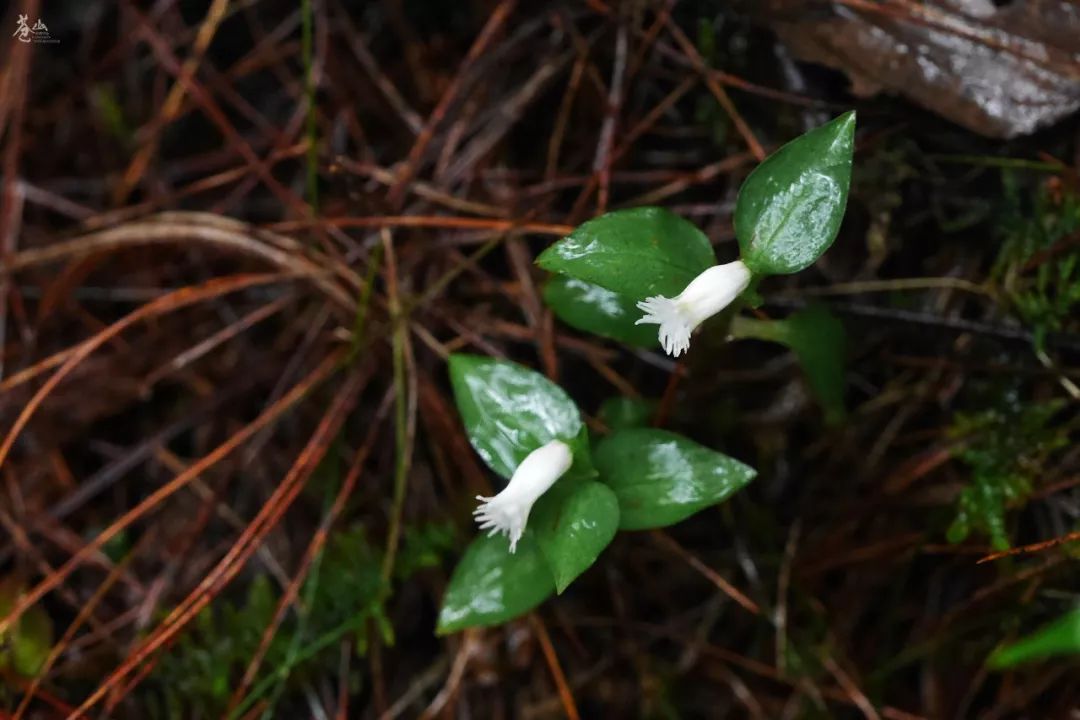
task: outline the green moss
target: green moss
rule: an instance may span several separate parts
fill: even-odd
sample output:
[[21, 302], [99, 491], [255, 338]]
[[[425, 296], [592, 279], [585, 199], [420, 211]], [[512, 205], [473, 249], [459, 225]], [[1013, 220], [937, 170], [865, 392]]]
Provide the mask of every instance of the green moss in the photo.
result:
[[1008, 394], [998, 407], [975, 413], [957, 413], [950, 433], [962, 442], [955, 454], [971, 471], [970, 483], [960, 494], [956, 517], [947, 533], [950, 542], [961, 542], [974, 530], [986, 534], [996, 550], [1010, 547], [1004, 518], [1008, 508], [1023, 504], [1031, 493], [1033, 480], [1040, 472], [1049, 453], [1067, 443], [1066, 432], [1052, 423], [1052, 418], [1063, 405], [1057, 402], [1021, 404], [1014, 394]]
[[[338, 641], [351, 633], [358, 653], [366, 653], [374, 629], [385, 644], [393, 644], [393, 627], [385, 608], [390, 592], [381, 579], [382, 553], [368, 542], [363, 527], [357, 526], [335, 533], [301, 589], [300, 600], [274, 635], [251, 696], [277, 694], [304, 678], [320, 672], [335, 672], [339, 660]], [[264, 574], [251, 581], [245, 596], [238, 600], [223, 599], [201, 612], [171, 652], [163, 656], [152, 677], [158, 690], [155, 704], [147, 709], [149, 718], [220, 717], [238, 681], [258, 647], [282, 594]], [[441, 554], [454, 541], [447, 526], [433, 525], [406, 529], [397, 572], [402, 579], [423, 568], [441, 563]]]
[[1006, 209], [1000, 226], [1004, 241], [994, 266], [993, 275], [1001, 283], [1019, 316], [1033, 331], [1037, 348], [1043, 350], [1047, 333], [1068, 330], [1080, 315], [1080, 197], [1064, 188], [1049, 190], [1043, 185], [1030, 200], [1021, 191], [1010, 175], [1006, 175]]

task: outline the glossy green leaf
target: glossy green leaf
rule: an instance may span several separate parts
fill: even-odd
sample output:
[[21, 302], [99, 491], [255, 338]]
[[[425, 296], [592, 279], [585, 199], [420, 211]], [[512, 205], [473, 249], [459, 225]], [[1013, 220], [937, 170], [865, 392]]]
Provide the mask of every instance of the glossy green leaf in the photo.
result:
[[556, 591], [551, 574], [533, 535], [527, 532], [518, 543], [515, 555], [508, 552], [505, 538], [480, 536], [470, 544], [453, 574], [445, 594], [437, 625], [437, 633], [443, 635], [471, 627], [496, 625], [519, 616], [535, 607]]
[[1048, 625], [1015, 642], [1000, 648], [991, 655], [987, 662], [988, 666], [995, 669], [1004, 669], [1020, 664], [1055, 656], [1080, 654], [1080, 608], [1076, 608]]
[[640, 398], [632, 398], [624, 396], [617, 396], [606, 399], [601, 405], [598, 415], [599, 419], [612, 431], [623, 429], [648, 426], [656, 409], [656, 402]]
[[845, 375], [846, 335], [842, 322], [824, 306], [812, 305], [793, 314], [784, 320], [766, 321], [740, 316], [732, 320], [731, 333], [734, 337], [760, 339], [781, 344], [791, 349], [798, 359], [811, 389], [824, 410], [826, 421], [830, 424], [841, 422], [845, 416], [844, 396], [845, 388]]
[[793, 274], [811, 265], [827, 250], [837, 235], [846, 206], [850, 182], [854, 146], [855, 112], [849, 112], [785, 145], [760, 164], [748, 177], [740, 189], [734, 215], [734, 223], [743, 261], [755, 274]]
[[655, 295], [675, 296], [701, 272], [716, 263], [715, 255], [706, 236], [694, 225], [670, 211], [657, 207], [642, 207], [611, 212], [580, 225], [569, 235], [548, 248], [539, 256], [537, 263], [545, 269], [597, 285], [636, 301]]
[[561, 593], [574, 579], [594, 563], [598, 556], [614, 537], [619, 525], [619, 508], [617, 499], [610, 488], [600, 482], [587, 482], [563, 487], [558, 484], [535, 504], [529, 520], [529, 527], [535, 531], [538, 544], [555, 581], [557, 592]]
[[619, 501], [620, 529], [633, 530], [662, 527], [676, 523], [706, 507], [721, 502], [749, 483], [756, 475], [756, 471], [740, 462], [671, 432], [648, 428], [617, 431], [598, 443], [595, 460], [602, 481], [612, 488]]
[[565, 478], [586, 478], [596, 475], [590, 457], [587, 432], [577, 407], [564, 391], [542, 375], [516, 363], [473, 355], [455, 354], [449, 358], [449, 371], [457, 405], [472, 445], [492, 470], [507, 479], [529, 453], [554, 439], [560, 439], [571, 446], [574, 460]]
[[545, 302], [562, 321], [577, 329], [640, 347], [654, 347], [658, 345], [658, 335], [655, 325], [634, 325], [643, 316], [634, 300], [596, 285], [564, 275], [554, 275], [546, 285], [543, 292]]

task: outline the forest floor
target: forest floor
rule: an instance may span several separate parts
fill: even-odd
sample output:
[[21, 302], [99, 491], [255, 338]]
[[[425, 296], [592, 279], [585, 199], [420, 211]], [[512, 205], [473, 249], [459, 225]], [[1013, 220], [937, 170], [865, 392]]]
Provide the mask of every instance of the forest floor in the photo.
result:
[[[1080, 123], [1074, 115], [1010, 141], [986, 136], [888, 92], [855, 97], [845, 73], [796, 60], [765, 21], [724, 2], [521, 1], [209, 2], [23, 4], [58, 43], [6, 41], [0, 85], [3, 179], [0, 219], [0, 616], [22, 613], [21, 637], [0, 633], [0, 718], [242, 718], [622, 718], [1066, 718], [1080, 706], [1075, 659], [989, 670], [990, 653], [1077, 606], [1075, 543], [1080, 518]], [[451, 395], [445, 359], [456, 350], [515, 360], [560, 382], [601, 432], [600, 405], [614, 396], [652, 403], [650, 420], [757, 467], [758, 478], [730, 501], [668, 529], [622, 534], [571, 588], [518, 621], [437, 638], [433, 629], [449, 575], [475, 530], [470, 511], [496, 481], [470, 447]], [[581, 222], [615, 208], [660, 204], [702, 227], [723, 261], [736, 255], [731, 213], [740, 183], [762, 158], [788, 140], [851, 108], [858, 110], [857, 152], [847, 217], [834, 247], [809, 271], [763, 282], [759, 318], [781, 318], [814, 302], [842, 320], [847, 340], [841, 415], [827, 420], [792, 354], [780, 346], [703, 334], [680, 360], [575, 331], [546, 309], [535, 255]], [[1005, 546], [1021, 552], [979, 563]]]

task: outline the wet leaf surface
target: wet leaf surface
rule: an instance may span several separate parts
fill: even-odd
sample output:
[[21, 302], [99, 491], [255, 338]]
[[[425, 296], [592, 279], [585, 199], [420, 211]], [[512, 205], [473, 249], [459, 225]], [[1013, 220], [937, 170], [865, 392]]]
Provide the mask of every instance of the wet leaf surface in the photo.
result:
[[518, 543], [516, 553], [509, 553], [507, 540], [501, 536], [480, 536], [471, 543], [455, 569], [445, 594], [437, 625], [437, 634], [447, 634], [469, 627], [495, 625], [518, 616], [535, 607], [556, 591], [549, 569], [532, 534], [528, 532]]
[[538, 543], [555, 580], [556, 588], [559, 594], [579, 575], [591, 566], [614, 537], [619, 525], [619, 509], [617, 497], [608, 486], [598, 482], [587, 482], [579, 484], [560, 487], [558, 483], [535, 505], [529, 523], [531, 529], [535, 530]]
[[580, 225], [573, 232], [544, 251], [536, 261], [540, 266], [550, 271], [567, 275], [602, 287], [636, 301], [655, 295], [675, 296], [701, 272], [716, 263], [715, 255], [707, 238], [696, 226], [668, 210], [657, 207], [641, 207], [611, 212]]
[[587, 434], [576, 405], [563, 390], [539, 373], [516, 363], [477, 356], [458, 354], [449, 359], [449, 370], [456, 401], [472, 445], [490, 468], [507, 480], [528, 454], [554, 439], [561, 440], [571, 446], [574, 457], [573, 464], [567, 474], [568, 478], [591, 477], [594, 473], [589, 453]]
[[564, 275], [555, 275], [546, 285], [543, 292], [545, 302], [561, 320], [576, 329], [642, 347], [658, 347], [658, 336], [655, 326], [634, 324], [644, 314], [637, 308], [634, 300], [596, 285]]
[[676, 523], [706, 507], [723, 501], [750, 482], [757, 475], [755, 470], [740, 462], [676, 434], [659, 429], [639, 428], [618, 431], [601, 441], [596, 450], [596, 461], [601, 480], [612, 488], [619, 501], [620, 529], [633, 530], [663, 527]]
[[734, 223], [743, 261], [753, 272], [766, 275], [795, 273], [813, 264], [834, 241], [844, 215], [849, 190], [854, 143], [855, 113], [849, 112], [787, 144], [771, 155], [754, 170], [742, 185], [736, 204]]

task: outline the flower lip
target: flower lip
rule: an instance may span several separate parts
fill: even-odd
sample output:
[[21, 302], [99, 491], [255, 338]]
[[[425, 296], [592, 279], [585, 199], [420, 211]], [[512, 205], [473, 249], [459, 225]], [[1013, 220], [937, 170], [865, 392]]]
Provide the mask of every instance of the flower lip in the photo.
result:
[[729, 306], [749, 285], [752, 275], [748, 267], [741, 261], [737, 261], [708, 268], [691, 281], [677, 297], [654, 296], [637, 303], [637, 307], [646, 314], [634, 324], [659, 324], [658, 338], [665, 351], [676, 358], [688, 349], [692, 332], [705, 320]]
[[528, 454], [514, 472], [506, 488], [493, 497], [476, 496], [482, 503], [473, 513], [481, 530], [490, 530], [489, 537], [498, 533], [506, 535], [510, 541], [510, 552], [515, 553], [517, 543], [524, 532], [532, 506], [572, 465], [573, 459], [570, 447], [560, 440], [553, 440]]

